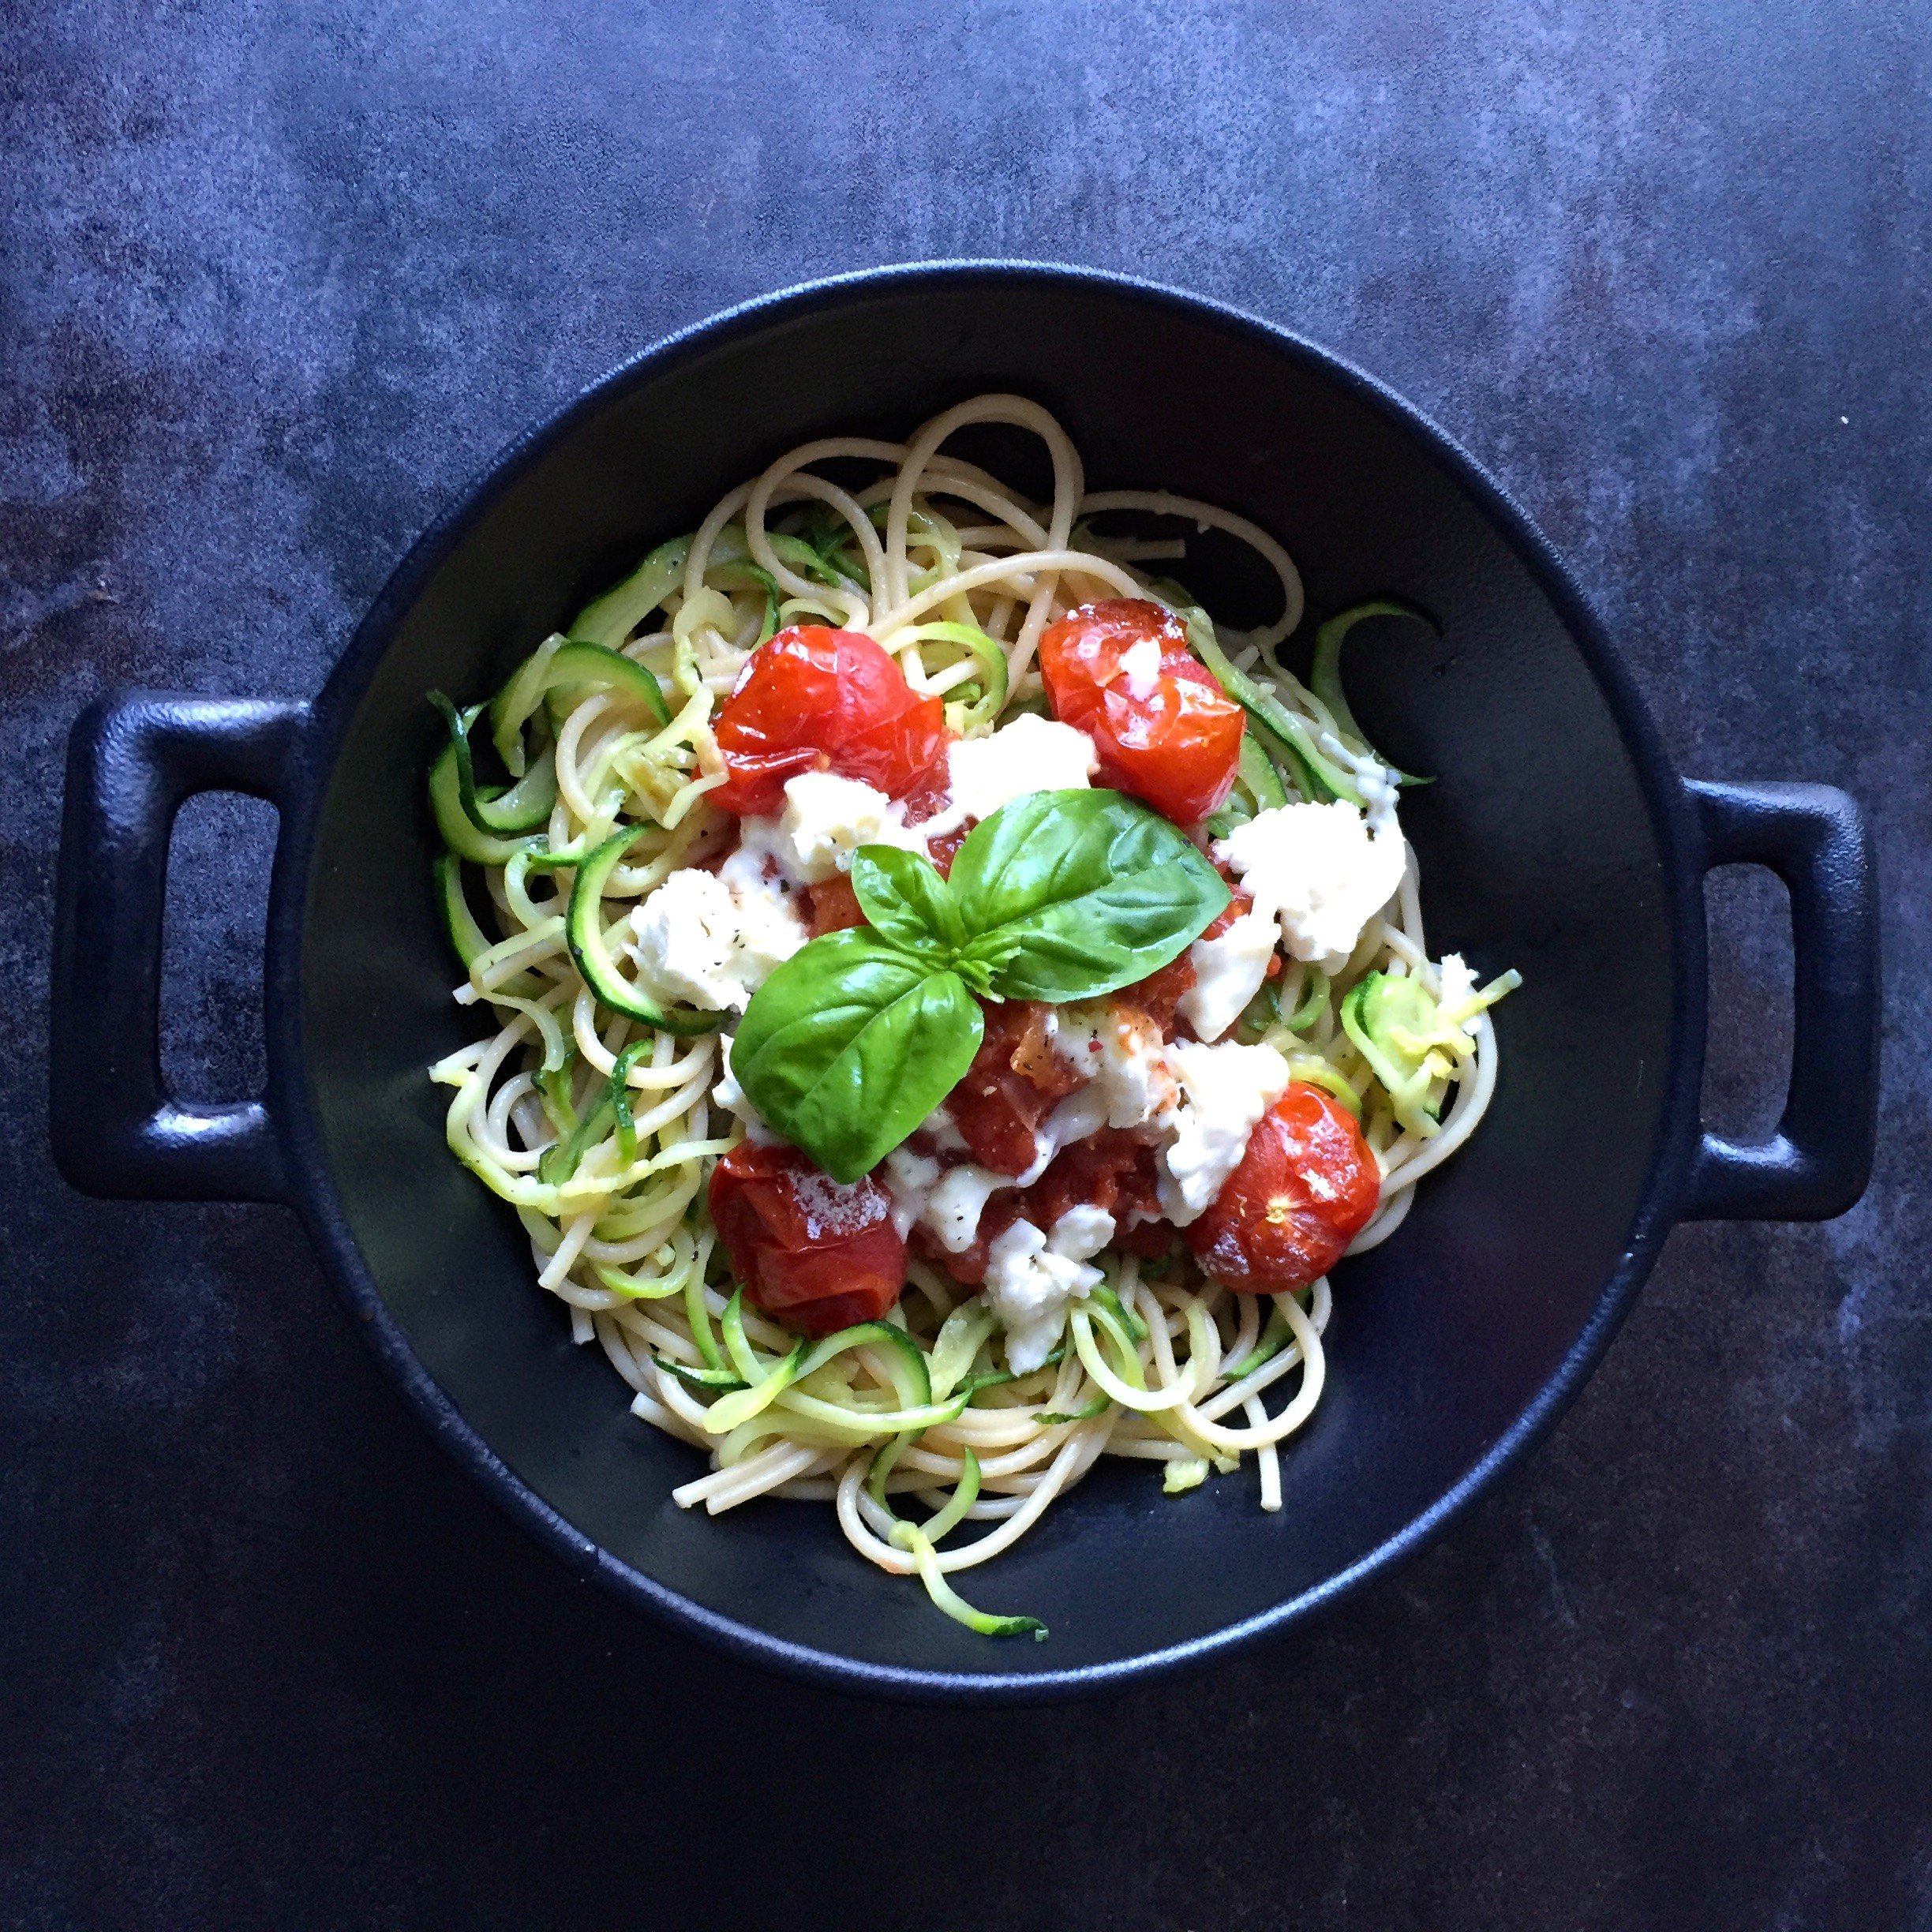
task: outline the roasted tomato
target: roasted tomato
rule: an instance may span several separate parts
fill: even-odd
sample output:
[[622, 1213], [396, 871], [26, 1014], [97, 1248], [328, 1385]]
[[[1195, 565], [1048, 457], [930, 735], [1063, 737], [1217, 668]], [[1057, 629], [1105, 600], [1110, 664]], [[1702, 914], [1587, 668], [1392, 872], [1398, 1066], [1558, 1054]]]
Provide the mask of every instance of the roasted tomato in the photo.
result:
[[1310, 1282], [1329, 1271], [1375, 1211], [1380, 1195], [1380, 1170], [1353, 1117], [1335, 1097], [1313, 1084], [1296, 1081], [1253, 1129], [1241, 1161], [1206, 1212], [1183, 1230], [1188, 1244], [1209, 1276], [1235, 1291], [1277, 1294]]
[[[1100, 781], [1141, 799], [1178, 824], [1192, 826], [1208, 817], [1226, 799], [1237, 773], [1244, 726], [1243, 713], [1187, 650], [1185, 631], [1170, 613], [1151, 601], [1110, 600], [1079, 608], [1048, 627], [1040, 640], [1040, 668], [1058, 718], [1088, 733], [1097, 747]], [[1151, 643], [1159, 655], [1146, 650], [1129, 665], [1129, 651]]]
[[741, 815], [773, 814], [782, 807], [785, 781], [803, 772], [818, 769], [863, 781], [896, 798], [910, 792], [943, 756], [949, 738], [940, 698], [914, 695], [893, 660], [873, 640], [856, 633], [806, 626], [780, 632], [755, 653], [714, 723], [715, 735], [730, 776], [711, 796], [722, 807]]
[[721, 1159], [713, 1174], [708, 1194], [712, 1219], [748, 1299], [769, 1315], [807, 1335], [818, 1337], [881, 1316], [897, 1301], [905, 1279], [905, 1245], [893, 1226], [889, 1196], [870, 1176], [849, 1185], [837, 1183], [794, 1148], [744, 1143]]
[[1048, 1008], [1038, 1002], [1009, 1001], [984, 1007], [984, 1032], [979, 1053], [945, 1103], [976, 1163], [998, 1174], [1017, 1176], [1032, 1166], [1036, 1157], [1035, 1131], [1058, 1101], [1082, 1083], [1082, 1076], [1053, 1050], [1044, 1032]]

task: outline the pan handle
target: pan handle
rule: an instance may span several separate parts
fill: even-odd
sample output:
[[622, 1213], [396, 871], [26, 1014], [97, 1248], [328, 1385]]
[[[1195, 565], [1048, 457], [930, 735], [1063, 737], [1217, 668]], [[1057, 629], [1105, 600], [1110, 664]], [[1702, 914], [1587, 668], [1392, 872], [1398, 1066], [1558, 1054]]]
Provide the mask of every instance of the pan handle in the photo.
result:
[[1790, 893], [1795, 966], [1795, 1041], [1789, 1088], [1777, 1130], [1765, 1141], [1741, 1145], [1705, 1132], [1689, 1172], [1683, 1219], [1825, 1220], [1847, 1211], [1863, 1193], [1871, 1168], [1876, 1129], [1880, 1000], [1877, 882], [1870, 838], [1861, 809], [1847, 793], [1829, 786], [1797, 783], [1730, 784], [1688, 781], [1686, 789], [1703, 836], [1702, 870], [1737, 862], [1765, 866], [1783, 879]]
[[280, 807], [301, 773], [308, 707], [301, 702], [220, 699], [131, 691], [108, 695], [83, 713], [70, 737], [56, 895], [55, 950], [51, 994], [51, 1128], [54, 1160], [70, 1184], [98, 1197], [280, 1201], [290, 1198], [279, 1138], [261, 1100], [201, 1106], [179, 1102], [166, 1090], [159, 1064], [159, 1008], [167, 849], [175, 812], [188, 796], [211, 789], [247, 793]]

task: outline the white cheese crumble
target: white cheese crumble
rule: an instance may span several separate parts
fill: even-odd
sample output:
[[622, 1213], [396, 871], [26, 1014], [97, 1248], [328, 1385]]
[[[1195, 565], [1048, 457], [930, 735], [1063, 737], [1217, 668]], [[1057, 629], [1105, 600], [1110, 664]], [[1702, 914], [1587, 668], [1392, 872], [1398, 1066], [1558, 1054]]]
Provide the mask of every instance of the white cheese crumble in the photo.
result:
[[1055, 1222], [1048, 1244], [1055, 1252], [1077, 1260], [1088, 1260], [1105, 1249], [1116, 1232], [1114, 1215], [1091, 1203], [1073, 1205]]
[[862, 844], [887, 844], [925, 853], [925, 837], [904, 825], [902, 808], [872, 785], [829, 772], [807, 772], [791, 778], [784, 787], [786, 802], [773, 835], [753, 819], [741, 821], [741, 840], [769, 848], [784, 873], [805, 884], [819, 883], [850, 869], [853, 853]]
[[1159, 1155], [1159, 1191], [1166, 1215], [1177, 1227], [1190, 1224], [1211, 1205], [1243, 1156], [1253, 1126], [1285, 1091], [1290, 1078], [1287, 1061], [1271, 1046], [1179, 1043], [1166, 1049], [1166, 1059], [1180, 1082], [1182, 1099], [1172, 1119], [1172, 1139]]
[[996, 1190], [1016, 1185], [1013, 1177], [998, 1174], [970, 1163], [947, 1170], [934, 1189], [923, 1218], [945, 1249], [957, 1253], [966, 1250], [977, 1237], [979, 1220], [986, 1202]]
[[1276, 918], [1267, 911], [1252, 911], [1238, 917], [1223, 934], [1194, 942], [1189, 956], [1196, 975], [1195, 983], [1178, 1001], [1178, 1008], [1203, 1042], [1219, 1040], [1261, 989], [1279, 936]]
[[930, 839], [957, 829], [969, 818], [983, 820], [1013, 799], [1039, 791], [1087, 788], [1099, 762], [1091, 737], [1073, 727], [1030, 713], [1022, 713], [1003, 727], [984, 736], [953, 742], [948, 751], [949, 803], [940, 813], [915, 829]]
[[902, 1241], [923, 1218], [942, 1171], [940, 1163], [903, 1144], [888, 1153], [876, 1178], [881, 1181], [892, 1201], [894, 1225]]
[[1213, 848], [1215, 855], [1237, 872], [1258, 912], [1279, 918], [1284, 944], [1293, 956], [1334, 972], [1346, 963], [1367, 923], [1394, 897], [1407, 867], [1406, 845], [1397, 829], [1372, 833], [1357, 808], [1339, 800], [1324, 803], [1298, 803], [1267, 809], [1234, 829]]
[[1151, 635], [1139, 638], [1120, 658], [1120, 669], [1124, 676], [1130, 698], [1142, 702], [1153, 695], [1158, 686], [1162, 653], [1160, 639]]
[[693, 867], [675, 871], [632, 910], [626, 944], [646, 991], [668, 1002], [687, 1003], [706, 1010], [743, 1009], [772, 971], [803, 946], [807, 932], [783, 894], [757, 875], [731, 879]]
[[[1255, 1124], [1284, 1091], [1289, 1080], [1287, 1061], [1271, 1047], [1183, 1042], [1166, 1046], [1124, 1012], [1092, 1005], [1059, 1009], [1054, 1047], [1089, 1076], [1087, 1084], [1061, 1100], [1035, 1135], [1035, 1159], [1024, 1174], [1009, 1177], [968, 1163], [945, 1170], [938, 1161], [904, 1145], [888, 1155], [880, 1171], [902, 1239], [917, 1225], [928, 1229], [947, 1252], [964, 1253], [975, 1241], [986, 1203], [999, 1189], [1024, 1188], [1039, 1178], [1058, 1152], [1108, 1126], [1138, 1131], [1154, 1148], [1162, 1212], [1177, 1226], [1189, 1225], [1211, 1204], [1241, 1158]], [[1056, 1222], [1051, 1250], [1062, 1257], [1084, 1260], [1113, 1238], [1114, 1219], [1098, 1208], [1083, 1205]], [[1042, 1250], [1009, 1246], [1013, 1268]], [[1024, 1295], [1036, 1298], [1045, 1290], [1028, 1275]], [[998, 1255], [1004, 1233], [988, 1250]]]
[[1041, 1367], [1062, 1331], [1069, 1302], [1085, 1297], [1105, 1279], [1101, 1270], [1088, 1264], [1088, 1258], [1106, 1246], [1114, 1234], [1114, 1218], [1101, 1209], [1080, 1206], [1057, 1221], [1050, 1236], [1024, 1219], [1017, 1221], [990, 1242], [985, 1288], [987, 1302], [1005, 1329], [1007, 1365], [1016, 1375]]
[[930, 1136], [934, 1145], [942, 1151], [963, 1152], [968, 1150], [968, 1144], [949, 1108], [942, 1103], [929, 1114], [917, 1131]]

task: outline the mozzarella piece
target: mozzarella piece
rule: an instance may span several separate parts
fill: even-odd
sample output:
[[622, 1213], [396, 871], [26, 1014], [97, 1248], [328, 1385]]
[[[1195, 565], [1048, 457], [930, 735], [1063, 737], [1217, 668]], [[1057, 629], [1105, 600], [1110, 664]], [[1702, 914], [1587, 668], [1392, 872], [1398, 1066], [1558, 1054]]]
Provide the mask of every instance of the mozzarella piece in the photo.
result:
[[770, 972], [806, 943], [806, 928], [783, 897], [761, 878], [728, 879], [695, 867], [675, 871], [632, 910], [625, 946], [638, 966], [639, 982], [648, 993], [668, 1002], [687, 1003], [710, 1011], [743, 1009]]
[[798, 952], [810, 934], [793, 897], [770, 879], [744, 880], [726, 881], [738, 912], [736, 949], [739, 975], [749, 990], [754, 992], [777, 967]]
[[[878, 1176], [893, 1200], [895, 1222], [903, 1239], [915, 1224], [926, 1226], [948, 1252], [961, 1253], [974, 1244], [987, 1200], [1000, 1189], [1024, 1188], [1039, 1179], [1059, 1151], [1098, 1131], [1106, 1122], [1104, 1105], [1088, 1087], [1063, 1099], [1035, 1134], [1035, 1157], [1029, 1168], [1017, 1176], [998, 1174], [969, 1163], [945, 1168], [938, 1161], [904, 1144], [888, 1154]], [[966, 1144], [942, 1109], [928, 1118], [927, 1127], [942, 1119], [951, 1140], [963, 1149]]]
[[965, 1152], [968, 1146], [949, 1108], [942, 1102], [927, 1118], [918, 1131], [930, 1136], [933, 1144], [941, 1151]]
[[1015, 1185], [1028, 1185], [1039, 1178], [1057, 1155], [1076, 1143], [1090, 1137], [1107, 1123], [1106, 1099], [1091, 1084], [1061, 1099], [1035, 1134], [1036, 1159], [1024, 1174], [1016, 1178]]
[[1049, 1238], [1049, 1246], [1054, 1252], [1076, 1260], [1086, 1260], [1103, 1251], [1112, 1240], [1117, 1229], [1114, 1215], [1091, 1203], [1072, 1206], [1055, 1222]]
[[1196, 975], [1196, 983], [1178, 1001], [1178, 1008], [1202, 1041], [1215, 1042], [1231, 1026], [1261, 989], [1277, 944], [1279, 930], [1275, 915], [1267, 912], [1252, 911], [1237, 918], [1223, 934], [1195, 942], [1189, 956]]
[[873, 786], [828, 772], [808, 772], [793, 777], [785, 786], [785, 806], [778, 817], [748, 815], [739, 820], [739, 845], [720, 868], [720, 875], [735, 887], [776, 879], [783, 888], [800, 888], [826, 881], [850, 869], [853, 853], [861, 844], [888, 844], [925, 854], [925, 839], [920, 830], [904, 826], [902, 807]]
[[1182, 1099], [1172, 1119], [1172, 1138], [1158, 1155], [1159, 1195], [1166, 1218], [1178, 1227], [1193, 1222], [1211, 1205], [1243, 1156], [1253, 1126], [1286, 1090], [1290, 1078], [1287, 1061], [1271, 1046], [1180, 1043], [1168, 1047], [1166, 1058], [1181, 1086]]
[[1041, 1366], [1060, 1336], [1070, 1301], [1085, 1297], [1105, 1279], [1101, 1270], [1088, 1264], [1087, 1257], [1104, 1247], [1114, 1232], [1113, 1216], [1093, 1208], [1076, 1208], [1057, 1221], [1050, 1238], [1032, 1222], [1017, 1220], [990, 1244], [985, 1291], [988, 1304], [1005, 1328], [1007, 1364], [1014, 1374], [1026, 1373]]
[[1018, 1185], [1014, 1177], [997, 1174], [970, 1163], [947, 1170], [932, 1189], [919, 1217], [948, 1252], [963, 1252], [974, 1243], [986, 1201], [995, 1190]]
[[807, 772], [787, 781], [786, 803], [778, 825], [791, 868], [806, 884], [820, 882], [850, 869], [853, 852], [864, 844], [888, 844], [924, 854], [927, 842], [920, 833], [904, 825], [901, 808], [874, 786], [828, 772]]
[[1030, 713], [1022, 713], [1003, 727], [984, 736], [953, 742], [948, 754], [950, 803], [916, 829], [930, 839], [957, 829], [969, 818], [983, 820], [1013, 799], [1039, 791], [1087, 788], [1099, 763], [1091, 738], [1073, 727]]
[[1297, 958], [1338, 971], [1354, 950], [1365, 927], [1395, 896], [1407, 867], [1407, 847], [1397, 829], [1373, 833], [1357, 808], [1339, 800], [1320, 804], [1301, 803], [1269, 808], [1233, 830], [1214, 847], [1214, 855], [1237, 872], [1256, 909], [1279, 919], [1286, 948]]

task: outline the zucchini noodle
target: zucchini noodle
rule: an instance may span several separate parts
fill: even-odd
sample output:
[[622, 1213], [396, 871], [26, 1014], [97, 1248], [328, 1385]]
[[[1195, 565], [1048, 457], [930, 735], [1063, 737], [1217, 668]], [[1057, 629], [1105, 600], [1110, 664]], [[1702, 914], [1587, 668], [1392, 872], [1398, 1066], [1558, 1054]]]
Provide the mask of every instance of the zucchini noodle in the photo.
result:
[[[544, 646], [522, 672], [554, 756], [554, 800], [528, 836], [450, 840], [484, 889], [493, 931], [471, 913], [456, 856], [438, 870], [447, 917], [469, 970], [455, 998], [491, 1013], [496, 1030], [437, 1062], [429, 1076], [454, 1090], [446, 1121], [451, 1150], [522, 1218], [539, 1285], [567, 1304], [576, 1339], [599, 1345], [631, 1391], [637, 1417], [704, 1452], [710, 1466], [672, 1492], [679, 1505], [720, 1515], [762, 1496], [830, 1504], [852, 1546], [883, 1571], [922, 1577], [940, 1608], [991, 1635], [1043, 1631], [966, 1605], [942, 1580], [1007, 1550], [1105, 1455], [1158, 1464], [1173, 1495], [1255, 1458], [1262, 1509], [1279, 1511], [1291, 1477], [1279, 1452], [1320, 1402], [1333, 1299], [1327, 1279], [1275, 1297], [1231, 1294], [1179, 1252], [1156, 1264], [1120, 1252], [1096, 1256], [1105, 1283], [1073, 1303], [1061, 1344], [1031, 1373], [1009, 1373], [987, 1298], [915, 1256], [904, 1296], [886, 1318], [809, 1343], [751, 1306], [735, 1289], [705, 1202], [710, 1170], [743, 1132], [710, 1096], [724, 1069], [715, 1032], [674, 1031], [612, 1009], [584, 981], [566, 917], [575, 868], [618, 829], [635, 832], [603, 885], [604, 933], [674, 871], [720, 852], [733, 823], [706, 796], [725, 776], [710, 722], [754, 651], [779, 627], [811, 621], [866, 632], [895, 657], [914, 691], [939, 694], [955, 732], [979, 736], [1017, 711], [1044, 708], [1037, 645], [1053, 619], [1095, 597], [1151, 597], [1205, 623], [1175, 585], [1142, 567], [1185, 554], [1187, 531], [1213, 528], [1248, 544], [1279, 579], [1279, 612], [1252, 632], [1219, 631], [1219, 650], [1345, 773], [1374, 758], [1348, 717], [1273, 664], [1271, 652], [1303, 617], [1301, 578], [1278, 541], [1239, 516], [1163, 492], [1086, 492], [1079, 454], [1054, 417], [1024, 398], [985, 395], [942, 413], [904, 444], [836, 437], [804, 444], [723, 498], [691, 536], [664, 545], [571, 628], [653, 674], [661, 713], [621, 680], [540, 691]], [[1400, 1106], [1342, 1017], [1350, 992], [1372, 972], [1446, 994], [1425, 936], [1413, 851], [1400, 888], [1332, 976], [1293, 960], [1239, 1037], [1276, 1047], [1292, 1071], [1354, 1103], [1382, 1177], [1379, 1205], [1349, 1252], [1370, 1249], [1401, 1226], [1417, 1183], [1476, 1130], [1496, 1087], [1498, 1044], [1485, 1006], [1507, 983], [1443, 1012], [1422, 1111]], [[957, 429], [994, 423], [1036, 435], [1051, 459], [1052, 500], [1036, 504], [944, 448]], [[1324, 797], [1286, 737], [1255, 731], [1282, 796]]]

